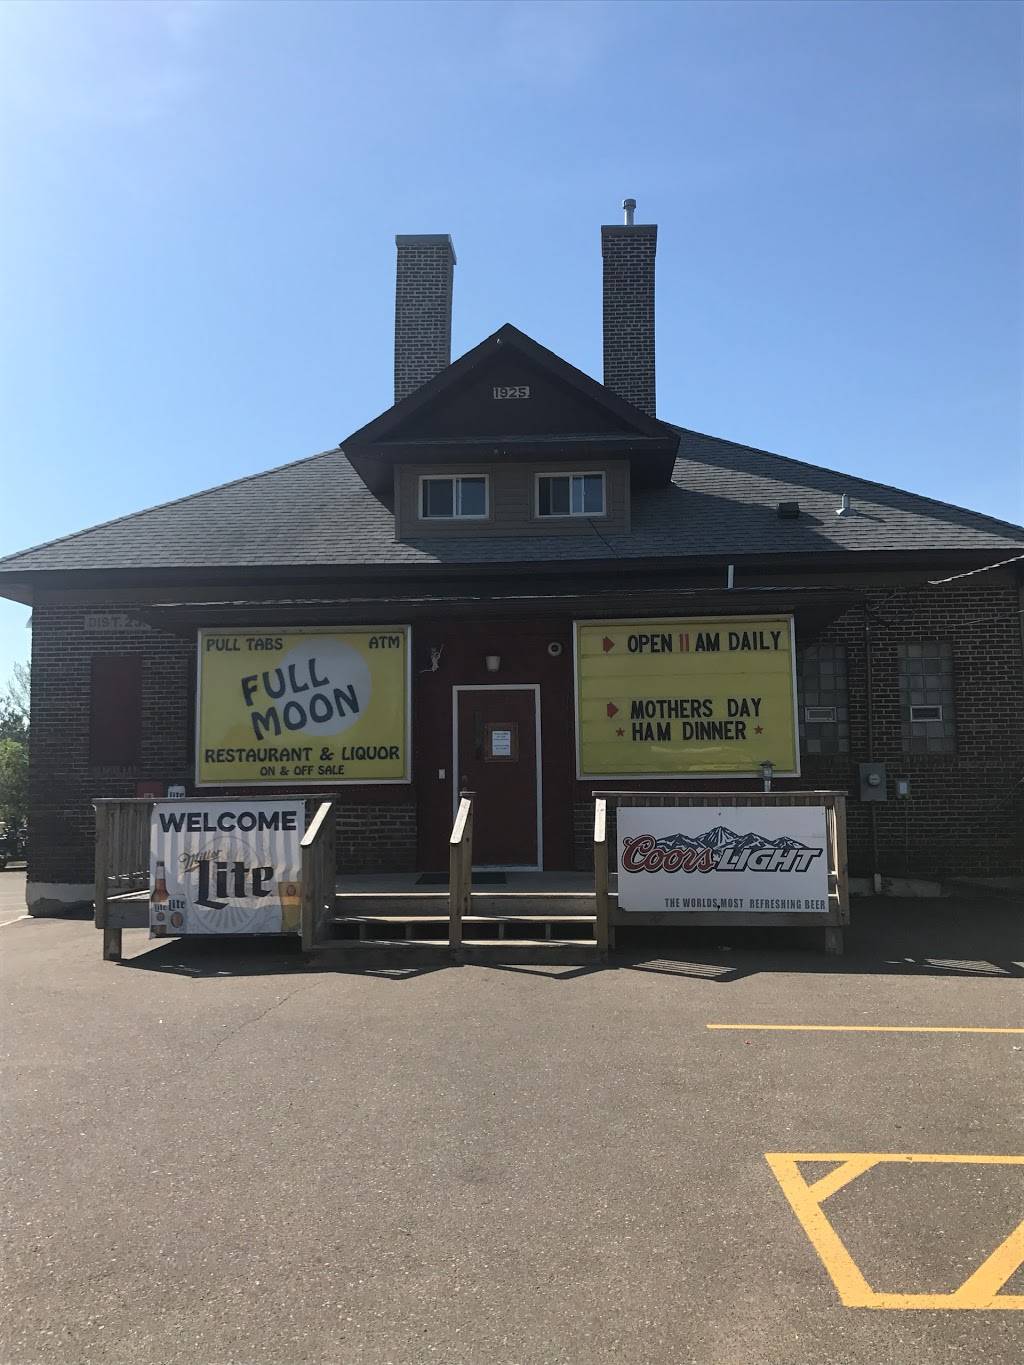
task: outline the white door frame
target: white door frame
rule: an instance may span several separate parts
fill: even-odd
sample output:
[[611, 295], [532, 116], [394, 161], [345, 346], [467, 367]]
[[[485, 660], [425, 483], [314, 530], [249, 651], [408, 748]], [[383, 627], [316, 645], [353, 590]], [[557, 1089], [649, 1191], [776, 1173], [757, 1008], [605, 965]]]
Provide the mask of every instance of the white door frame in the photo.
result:
[[473, 864], [478, 870], [508, 871], [541, 871], [543, 866], [542, 754], [541, 731], [540, 684], [468, 684], [452, 686], [452, 757], [453, 821], [458, 807], [460, 779], [459, 774], [458, 727], [459, 719], [459, 694], [465, 692], [488, 691], [532, 691], [534, 695], [535, 726], [536, 830], [537, 863], [533, 864], [517, 864], [493, 865]]

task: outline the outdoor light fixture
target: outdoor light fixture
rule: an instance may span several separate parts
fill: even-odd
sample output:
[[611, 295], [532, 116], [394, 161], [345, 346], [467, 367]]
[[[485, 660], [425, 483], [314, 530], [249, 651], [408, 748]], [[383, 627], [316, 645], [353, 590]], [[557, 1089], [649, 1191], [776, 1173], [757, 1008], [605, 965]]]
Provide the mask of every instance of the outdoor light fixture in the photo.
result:
[[485, 655], [485, 662], [486, 668], [489, 673], [495, 673], [499, 671], [501, 663], [501, 659], [499, 655], [494, 654]]
[[772, 761], [767, 760], [760, 763], [760, 768], [763, 781], [763, 790], [768, 794], [771, 790], [771, 784], [774, 773], [774, 765]]

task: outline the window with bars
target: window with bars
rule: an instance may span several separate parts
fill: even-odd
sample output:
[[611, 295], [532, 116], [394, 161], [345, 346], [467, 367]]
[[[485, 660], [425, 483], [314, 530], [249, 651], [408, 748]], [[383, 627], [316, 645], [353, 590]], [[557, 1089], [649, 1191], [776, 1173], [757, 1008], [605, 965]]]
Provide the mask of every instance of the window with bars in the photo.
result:
[[805, 648], [801, 661], [801, 680], [799, 714], [799, 725], [802, 751], [807, 754], [837, 754], [849, 752], [849, 707], [846, 647], [838, 644], [819, 644]]
[[898, 647], [898, 655], [903, 751], [911, 753], [954, 753], [956, 748], [952, 647], [951, 641], [932, 641], [902, 642]]

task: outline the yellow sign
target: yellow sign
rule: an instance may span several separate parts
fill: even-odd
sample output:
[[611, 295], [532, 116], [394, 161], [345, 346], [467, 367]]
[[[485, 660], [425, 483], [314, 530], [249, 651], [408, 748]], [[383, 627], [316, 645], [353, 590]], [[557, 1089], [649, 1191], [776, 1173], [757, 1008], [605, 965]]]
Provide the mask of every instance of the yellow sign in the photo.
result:
[[577, 749], [578, 777], [655, 777], [692, 774], [761, 775], [761, 764], [770, 761], [777, 776], [799, 775], [793, 623], [790, 616], [580, 622], [575, 625]]
[[303, 631], [251, 630], [200, 630], [198, 639], [197, 734], [197, 785], [306, 785], [409, 782], [410, 778], [409, 627], [393, 626]]

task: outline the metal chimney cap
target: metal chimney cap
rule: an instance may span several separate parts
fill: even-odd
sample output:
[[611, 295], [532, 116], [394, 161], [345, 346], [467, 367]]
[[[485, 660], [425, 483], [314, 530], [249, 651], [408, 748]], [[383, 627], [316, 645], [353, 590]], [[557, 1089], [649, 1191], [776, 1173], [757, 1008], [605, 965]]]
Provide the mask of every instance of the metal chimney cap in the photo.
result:
[[626, 226], [634, 226], [634, 215], [636, 207], [636, 200], [632, 198], [625, 198], [622, 203], [622, 207], [624, 212], [624, 222]]

